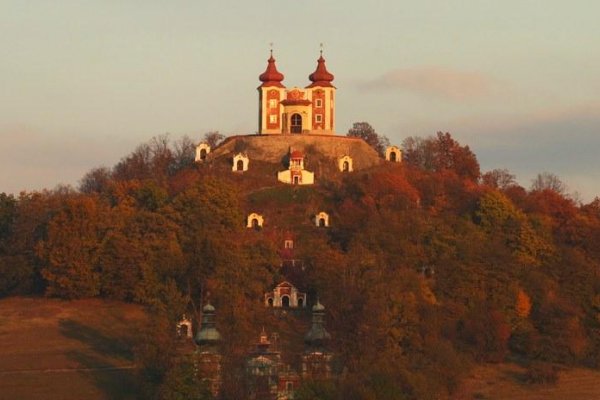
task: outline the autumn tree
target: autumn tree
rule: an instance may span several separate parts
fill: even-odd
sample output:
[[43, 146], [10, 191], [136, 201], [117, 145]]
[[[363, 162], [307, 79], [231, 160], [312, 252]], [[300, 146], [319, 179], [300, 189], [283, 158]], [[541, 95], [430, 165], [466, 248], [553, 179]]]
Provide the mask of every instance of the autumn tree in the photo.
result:
[[355, 122], [349, 130], [347, 134], [348, 137], [357, 137], [362, 139], [374, 149], [382, 156], [384, 155], [386, 147], [390, 146], [389, 145], [389, 140], [386, 136], [378, 134], [372, 126], [367, 122]]
[[410, 137], [404, 140], [403, 145], [403, 159], [409, 164], [426, 170], [438, 172], [448, 170], [455, 172], [459, 177], [468, 178], [472, 180], [477, 180], [480, 175], [479, 164], [475, 155], [468, 146], [462, 146], [448, 133], [438, 132], [435, 137], [429, 137], [425, 139]]
[[37, 251], [39, 257], [43, 260], [45, 265], [42, 274], [47, 283], [46, 295], [68, 298], [92, 297], [100, 292], [100, 274], [96, 267], [96, 263], [106, 210], [95, 198], [81, 195], [73, 198], [67, 199], [62, 210], [52, 218], [48, 226], [47, 238], [39, 244]]

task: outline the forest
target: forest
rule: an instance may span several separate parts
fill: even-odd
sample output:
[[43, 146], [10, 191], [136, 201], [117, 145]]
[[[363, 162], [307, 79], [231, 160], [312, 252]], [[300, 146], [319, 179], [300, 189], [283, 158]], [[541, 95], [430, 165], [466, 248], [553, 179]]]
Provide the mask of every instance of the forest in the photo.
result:
[[[141, 304], [148, 309], [149, 320], [136, 345], [140, 391], [144, 398], [179, 399], [211, 399], [187, 358], [178, 357], [173, 327], [185, 312], [196, 316], [208, 297], [217, 310], [217, 326], [223, 337], [223, 399], [243, 399], [243, 365], [247, 350], [257, 340], [261, 327], [280, 332], [291, 361], [301, 350], [302, 337], [308, 326], [310, 314], [280, 318], [264, 306], [263, 294], [281, 281], [282, 236], [293, 232], [296, 258], [302, 260], [311, 303], [317, 296], [327, 309], [326, 321], [339, 372], [330, 382], [304, 382], [296, 399], [437, 399], [453, 392], [474, 363], [512, 361], [526, 365], [532, 382], [553, 382], [557, 364], [600, 368], [600, 197], [587, 204], [569, 194], [557, 175], [541, 172], [528, 188], [520, 186], [509, 170], [481, 171], [475, 153], [445, 132], [427, 138], [410, 137], [403, 141], [403, 163], [391, 163], [351, 173], [317, 177], [317, 184], [310, 187], [286, 186], [269, 175], [241, 175], [194, 162], [195, 143], [187, 137], [176, 140], [161, 135], [139, 146], [112, 167], [96, 167], [83, 176], [77, 189], [63, 185], [49, 190], [0, 195], [0, 296], [32, 295], [72, 299], [97, 297]], [[245, 228], [244, 217], [257, 208], [265, 213], [268, 221], [262, 231]], [[322, 209], [331, 214], [331, 227], [317, 230], [308, 218], [312, 210]], [[206, 137], [214, 147], [224, 137], [212, 132]]]

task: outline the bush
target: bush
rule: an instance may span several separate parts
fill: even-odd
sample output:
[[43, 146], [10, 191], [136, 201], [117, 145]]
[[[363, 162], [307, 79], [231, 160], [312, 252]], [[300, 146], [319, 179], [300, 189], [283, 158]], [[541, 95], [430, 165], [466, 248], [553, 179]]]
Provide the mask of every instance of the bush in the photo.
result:
[[557, 368], [551, 364], [543, 362], [533, 362], [528, 368], [525, 374], [525, 381], [530, 384], [557, 384], [559, 377]]

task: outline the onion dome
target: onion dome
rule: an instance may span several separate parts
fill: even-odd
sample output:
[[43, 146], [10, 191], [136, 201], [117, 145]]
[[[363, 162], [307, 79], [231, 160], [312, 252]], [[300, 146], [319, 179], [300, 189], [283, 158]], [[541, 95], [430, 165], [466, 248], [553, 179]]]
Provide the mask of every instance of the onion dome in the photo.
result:
[[304, 157], [302, 152], [298, 150], [293, 150], [290, 155], [290, 159], [302, 159]]
[[334, 75], [328, 72], [325, 64], [325, 60], [321, 53], [321, 55], [317, 61], [317, 66], [316, 71], [309, 75], [309, 80], [313, 83], [308, 86], [308, 88], [317, 86], [326, 87], [334, 87], [331, 83], [334, 79]]
[[220, 342], [221, 338], [220, 334], [216, 328], [215, 323], [215, 308], [208, 302], [203, 308], [203, 312], [201, 325], [200, 329], [196, 335], [194, 339], [195, 343], [199, 346], [208, 345], [214, 345]]
[[312, 319], [312, 324], [311, 328], [307, 334], [305, 335], [304, 342], [308, 345], [312, 347], [322, 347], [331, 339], [331, 335], [326, 331], [324, 321], [325, 307], [317, 299], [317, 303], [313, 306], [312, 311], [313, 316]]
[[259, 87], [267, 87], [271, 86], [280, 87], [286, 87], [281, 83], [284, 79], [284, 75], [279, 72], [276, 67], [275, 60], [271, 52], [266, 71], [259, 76], [259, 80], [264, 83]]

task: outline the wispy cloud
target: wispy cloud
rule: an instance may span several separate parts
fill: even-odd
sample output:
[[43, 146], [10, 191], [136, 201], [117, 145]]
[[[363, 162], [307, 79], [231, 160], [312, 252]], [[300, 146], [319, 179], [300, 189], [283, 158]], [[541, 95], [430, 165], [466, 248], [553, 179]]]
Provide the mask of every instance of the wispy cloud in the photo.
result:
[[457, 70], [443, 67], [418, 67], [392, 70], [372, 80], [360, 83], [359, 88], [365, 91], [401, 91], [452, 100], [480, 99], [493, 93], [497, 84], [495, 80], [479, 72]]

